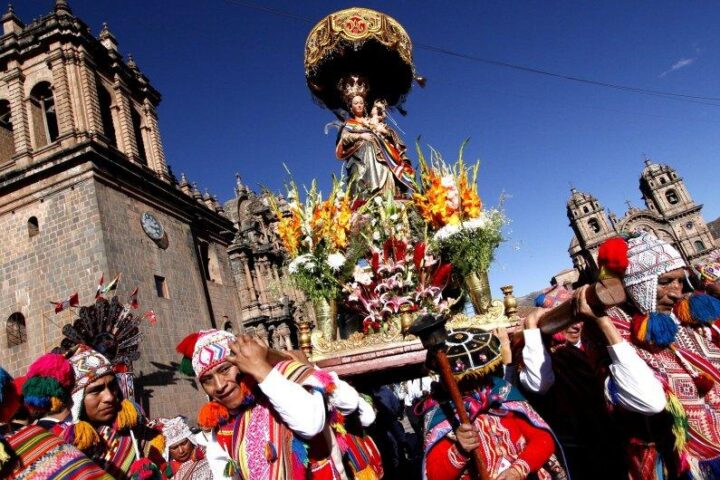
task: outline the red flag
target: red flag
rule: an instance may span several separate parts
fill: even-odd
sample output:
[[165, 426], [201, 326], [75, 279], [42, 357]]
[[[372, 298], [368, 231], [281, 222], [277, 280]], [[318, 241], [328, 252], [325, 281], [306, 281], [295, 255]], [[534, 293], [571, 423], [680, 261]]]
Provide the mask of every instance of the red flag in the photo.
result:
[[67, 299], [62, 301], [54, 302], [49, 302], [55, 306], [54, 310], [56, 314], [70, 307], [77, 307], [79, 304], [79, 297], [77, 292], [73, 294]]
[[104, 273], [105, 272], [101, 273], [101, 278], [99, 279], [98, 286], [96, 292], [95, 298], [96, 300], [102, 295], [102, 291], [104, 287]]
[[150, 311], [146, 311], [143, 315], [143, 318], [147, 318], [150, 324], [154, 326], [157, 322], [157, 318], [155, 312], [152, 310], [148, 310]]
[[131, 292], [130, 297], [130, 306], [132, 309], [136, 309], [140, 306], [139, 305], [137, 297], [138, 291], [138, 287], [134, 287], [136, 288]]

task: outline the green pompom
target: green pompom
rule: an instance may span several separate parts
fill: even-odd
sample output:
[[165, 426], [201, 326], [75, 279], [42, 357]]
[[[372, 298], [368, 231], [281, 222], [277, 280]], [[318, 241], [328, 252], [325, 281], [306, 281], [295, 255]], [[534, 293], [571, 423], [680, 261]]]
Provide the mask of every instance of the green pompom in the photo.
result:
[[62, 398], [65, 396], [65, 392], [57, 380], [50, 377], [40, 377], [38, 376], [29, 378], [24, 384], [22, 390], [23, 397], [53, 397]]
[[194, 370], [192, 366], [192, 362], [190, 358], [186, 357], [183, 357], [178, 368], [179, 371], [189, 376], [194, 376], [195, 374]]

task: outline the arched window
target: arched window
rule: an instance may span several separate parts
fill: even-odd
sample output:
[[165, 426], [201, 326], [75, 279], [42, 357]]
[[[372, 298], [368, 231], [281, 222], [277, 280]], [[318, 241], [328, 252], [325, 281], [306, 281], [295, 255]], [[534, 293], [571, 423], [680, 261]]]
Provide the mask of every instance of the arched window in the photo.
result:
[[679, 203], [679, 199], [675, 190], [671, 189], [665, 193], [665, 196], [668, 202], [672, 205]]
[[20, 345], [27, 341], [27, 335], [25, 318], [20, 312], [15, 312], [7, 319], [6, 326], [7, 346], [8, 348]]
[[39, 234], [40, 230], [39, 229], [39, 223], [37, 217], [33, 216], [29, 218], [27, 222], [28, 234], [29, 237], [33, 237]]
[[592, 218], [588, 220], [588, 225], [594, 234], [595, 233], [599, 233], [600, 231], [600, 226], [598, 221], [596, 218]]
[[698, 253], [705, 251], [706, 248], [703, 242], [699, 240], [696, 240], [694, 243], [695, 248]]
[[110, 144], [115, 147], [117, 146], [116, 137], [111, 107], [112, 103], [112, 97], [110, 93], [103, 85], [99, 84], [98, 87], [98, 97], [104, 135]]
[[145, 146], [142, 134], [141, 126], [142, 124], [140, 115], [133, 107], [131, 110], [131, 115], [133, 131], [141, 163], [147, 166], [147, 159]]
[[660, 184], [664, 185], [665, 183], [666, 185], [667, 181], [665, 177], [660, 177]]
[[57, 140], [59, 134], [58, 123], [55, 108], [55, 103], [51, 85], [47, 82], [39, 82], [32, 90], [30, 96], [31, 108], [31, 112], [35, 142], [37, 149]]
[[11, 111], [9, 101], [5, 100], [0, 100], [0, 164], [8, 162], [15, 153], [12, 119], [11, 118]]
[[589, 213], [589, 210], [587, 206], [583, 206], [583, 212], [585, 213]]

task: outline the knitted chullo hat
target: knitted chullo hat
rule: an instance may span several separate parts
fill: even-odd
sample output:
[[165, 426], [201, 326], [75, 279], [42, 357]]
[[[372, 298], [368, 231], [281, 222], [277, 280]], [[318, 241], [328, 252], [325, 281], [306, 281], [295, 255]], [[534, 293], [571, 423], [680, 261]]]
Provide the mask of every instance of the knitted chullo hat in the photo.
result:
[[85, 345], [81, 345], [76, 352], [70, 359], [75, 375], [76, 381], [71, 393], [73, 404], [71, 410], [72, 418], [74, 422], [80, 421], [83, 402], [86, 387], [100, 378], [109, 374], [114, 374], [112, 363], [105, 356]]
[[192, 432], [186, 422], [185, 417], [177, 416], [178, 417], [167, 419], [161, 419], [162, 431], [166, 441], [166, 446], [164, 454], [164, 459], [169, 460], [169, 449], [178, 444], [186, 439], [190, 439], [192, 442]]
[[26, 377], [26, 381], [22, 389], [24, 402], [31, 415], [35, 417], [57, 413], [70, 404], [70, 397], [75, 381], [75, 375], [71, 363], [62, 355], [54, 353], [48, 353], [40, 357], [30, 365]]
[[680, 254], [673, 246], [649, 233], [643, 232], [638, 235], [627, 240], [628, 250], [627, 254], [628, 265], [624, 275], [623, 282], [629, 295], [643, 314], [655, 312], [656, 308], [658, 277], [666, 273], [686, 266], [684, 261]]
[[180, 368], [186, 374], [199, 377], [212, 368], [224, 362], [227, 357], [231, 352], [229, 345], [230, 342], [235, 340], [235, 336], [231, 333], [223, 330], [210, 329], [197, 332], [190, 334], [177, 345], [176, 350], [183, 355], [183, 359]]

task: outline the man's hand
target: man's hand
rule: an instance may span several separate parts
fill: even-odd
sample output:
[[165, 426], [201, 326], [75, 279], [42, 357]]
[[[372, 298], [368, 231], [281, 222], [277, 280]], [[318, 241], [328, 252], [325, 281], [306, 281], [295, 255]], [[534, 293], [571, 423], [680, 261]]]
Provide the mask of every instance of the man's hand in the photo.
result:
[[474, 425], [466, 424], [461, 424], [455, 431], [457, 441], [463, 453], [468, 454], [480, 446], [480, 438], [477, 429]]
[[498, 327], [493, 330], [493, 334], [500, 340], [502, 361], [504, 365], [508, 365], [512, 364], [512, 352], [509, 338], [506, 327]]
[[579, 320], [586, 319], [598, 322], [608, 318], [603, 312], [597, 312], [592, 309], [587, 300], [588, 290], [591, 286], [589, 285], [584, 285], [575, 291], [573, 295], [573, 314]]
[[253, 376], [258, 383], [263, 381], [273, 368], [267, 361], [268, 348], [262, 341], [244, 334], [237, 336], [235, 341], [229, 344], [232, 353], [227, 357], [229, 362], [233, 363], [241, 372]]
[[533, 329], [537, 328], [538, 322], [541, 316], [550, 309], [541, 307], [537, 307], [529, 313], [525, 320], [525, 329]]

